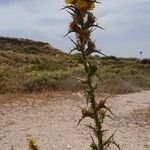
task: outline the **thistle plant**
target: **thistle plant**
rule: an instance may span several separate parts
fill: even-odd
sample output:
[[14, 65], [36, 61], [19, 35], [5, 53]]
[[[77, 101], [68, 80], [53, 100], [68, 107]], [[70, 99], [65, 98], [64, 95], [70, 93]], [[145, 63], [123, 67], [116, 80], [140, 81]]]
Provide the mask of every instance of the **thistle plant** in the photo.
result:
[[66, 36], [71, 33], [75, 33], [75, 40], [69, 37], [69, 39], [73, 42], [74, 46], [74, 47], [71, 51], [71, 52], [76, 51], [79, 53], [78, 58], [78, 62], [83, 66], [86, 76], [84, 79], [79, 79], [79, 82], [85, 84], [85, 90], [86, 102], [86, 106], [85, 108], [81, 108], [82, 110], [82, 118], [80, 119], [78, 124], [84, 119], [88, 117], [92, 119], [93, 123], [86, 126], [92, 130], [95, 136], [91, 135], [92, 142], [91, 147], [92, 150], [105, 150], [109, 149], [111, 144], [114, 144], [119, 149], [120, 149], [119, 145], [115, 143], [114, 138], [114, 134], [112, 134], [109, 138], [105, 139], [105, 132], [108, 132], [102, 128], [106, 117], [110, 117], [111, 118], [109, 114], [113, 114], [112, 113], [108, 106], [107, 108], [106, 102], [107, 98], [99, 100], [100, 101], [96, 100], [95, 94], [95, 90], [97, 89], [101, 82], [101, 80], [100, 75], [96, 72], [98, 72], [98, 64], [95, 62], [91, 61], [91, 55], [94, 53], [98, 53], [102, 54], [101, 50], [96, 49], [95, 42], [91, 40], [93, 39], [91, 37], [91, 33], [97, 28], [104, 29], [96, 23], [96, 18], [93, 13], [94, 10], [97, 3], [101, 3], [95, 0], [65, 0], [66, 5], [65, 5], [64, 9], [67, 9], [67, 12], [71, 15], [72, 19], [71, 23], [69, 25], [69, 30]]

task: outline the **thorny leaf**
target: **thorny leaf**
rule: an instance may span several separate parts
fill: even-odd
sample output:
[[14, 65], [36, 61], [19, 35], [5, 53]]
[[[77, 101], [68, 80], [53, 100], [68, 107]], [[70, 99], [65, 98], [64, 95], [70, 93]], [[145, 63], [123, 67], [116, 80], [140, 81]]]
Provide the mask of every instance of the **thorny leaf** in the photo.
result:
[[72, 48], [74, 49], [70, 50], [69, 54], [70, 54], [75, 51], [76, 51], [76, 48]]
[[120, 146], [114, 141], [113, 140], [113, 144], [120, 150], [121, 150]]
[[106, 30], [98, 25], [91, 25], [91, 27], [95, 27], [99, 28], [103, 30]]
[[71, 16], [75, 16], [73, 15], [75, 14], [67, 10], [67, 11]]
[[86, 125], [85, 123], [86, 128], [87, 126], [88, 128], [93, 130], [93, 132], [96, 132], [96, 129], [90, 125]]
[[98, 150], [98, 147], [93, 138], [91, 134], [92, 144], [89, 146], [93, 149], [91, 150]]
[[79, 45], [75, 42], [74, 41], [69, 35], [68, 37], [74, 45], [78, 46]]
[[67, 31], [69, 32], [62, 37], [65, 37], [74, 31]]
[[106, 111], [107, 110], [114, 116], [113, 112], [111, 111], [109, 107], [105, 107]]
[[73, 12], [77, 9], [73, 6], [63, 6], [65, 7], [61, 8], [61, 10], [68, 9], [72, 10]]
[[114, 141], [113, 138], [116, 132], [116, 131], [106, 140], [105, 141], [103, 144], [104, 146], [108, 146]]
[[79, 121], [77, 125], [78, 126], [83, 119], [87, 117], [92, 118], [93, 120], [94, 116], [94, 113], [92, 109], [90, 108], [92, 107], [83, 108], [79, 106], [77, 106], [81, 109], [82, 115], [82, 117]]

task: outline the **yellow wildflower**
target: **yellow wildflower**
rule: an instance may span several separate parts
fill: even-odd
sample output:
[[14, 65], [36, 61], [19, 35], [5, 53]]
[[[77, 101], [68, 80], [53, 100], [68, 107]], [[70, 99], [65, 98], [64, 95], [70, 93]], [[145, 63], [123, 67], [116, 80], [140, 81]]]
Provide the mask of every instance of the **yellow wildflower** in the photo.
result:
[[74, 4], [74, 0], [65, 0], [65, 3], [68, 4]]
[[39, 150], [39, 147], [36, 139], [33, 139], [31, 136], [28, 140], [29, 144], [29, 150]]
[[77, 2], [75, 4], [76, 8], [78, 8], [80, 10], [93, 10], [95, 7], [95, 3], [93, 2], [88, 2], [84, 0], [77, 0]]
[[78, 0], [75, 5], [77, 9], [78, 8], [80, 10], [87, 10], [88, 6], [88, 3], [84, 0]]
[[95, 3], [94, 2], [90, 2], [90, 4], [88, 8], [90, 10], [94, 10], [95, 7]]

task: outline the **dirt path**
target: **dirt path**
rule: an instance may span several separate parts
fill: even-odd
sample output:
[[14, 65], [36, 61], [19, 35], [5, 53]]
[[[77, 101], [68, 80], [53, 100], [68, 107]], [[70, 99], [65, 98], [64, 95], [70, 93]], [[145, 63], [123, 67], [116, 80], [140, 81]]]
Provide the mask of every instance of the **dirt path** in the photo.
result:
[[[76, 106], [80, 105], [84, 105], [83, 95], [79, 92], [77, 93], [54, 93], [48, 94], [16, 95], [10, 95], [0, 96], [0, 150], [11, 150], [11, 145], [13, 145], [16, 150], [27, 150], [27, 139], [30, 134], [38, 140], [42, 148], [49, 150], [88, 150], [90, 142], [89, 131], [83, 124], [88, 122], [89, 120], [82, 122], [80, 126], [76, 127], [76, 125], [81, 116], [80, 109]], [[142, 91], [144, 92], [126, 95], [118, 96], [109, 101], [109, 105], [111, 105], [112, 109], [115, 114], [115, 121], [108, 120], [105, 128], [109, 127], [112, 132], [117, 128], [117, 132], [115, 137], [116, 141], [121, 145], [122, 150], [150, 150], [150, 91]]]

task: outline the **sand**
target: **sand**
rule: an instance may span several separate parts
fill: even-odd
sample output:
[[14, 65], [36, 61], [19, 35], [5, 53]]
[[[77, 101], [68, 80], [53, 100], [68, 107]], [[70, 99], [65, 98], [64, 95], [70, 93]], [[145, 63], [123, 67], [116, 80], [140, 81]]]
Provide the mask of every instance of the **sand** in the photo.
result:
[[[11, 150], [11, 146], [12, 144], [15, 150], [27, 150], [28, 148], [27, 138], [31, 135], [37, 139], [40, 145], [42, 150], [88, 150], [91, 141], [90, 136], [90, 131], [83, 124], [88, 123], [92, 120], [84, 120], [77, 128], [77, 123], [81, 116], [80, 110], [78, 106], [84, 106], [85, 102], [82, 92], [69, 93], [71, 92], [49, 92], [41, 94], [31, 94], [1, 95], [0, 98], [0, 150]], [[114, 132], [117, 129], [115, 136], [115, 140], [120, 146], [122, 150], [150, 150], [150, 91], [141, 91], [143, 92], [124, 95], [120, 95], [109, 99], [108, 104], [111, 108], [115, 115], [114, 120], [107, 119], [104, 128], [109, 129], [109, 134]], [[112, 149], [116, 149], [114, 146]]]

